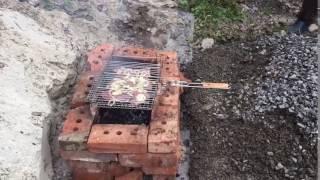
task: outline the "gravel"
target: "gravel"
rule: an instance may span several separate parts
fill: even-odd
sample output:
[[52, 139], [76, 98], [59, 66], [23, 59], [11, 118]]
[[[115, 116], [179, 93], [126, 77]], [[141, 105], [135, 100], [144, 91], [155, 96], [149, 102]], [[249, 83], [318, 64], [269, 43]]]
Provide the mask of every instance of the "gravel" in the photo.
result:
[[269, 37], [260, 40], [261, 46], [266, 48], [270, 47], [272, 52], [269, 63], [265, 68], [266, 73], [256, 78], [256, 86], [251, 93], [256, 94], [254, 110], [260, 112], [260, 113], [265, 112], [280, 111], [287, 112], [297, 117], [297, 125], [306, 130], [307, 133], [316, 133], [317, 99], [317, 90], [318, 68], [316, 52], [316, 39], [311, 37], [305, 36], [289, 35], [284, 37], [279, 36]]

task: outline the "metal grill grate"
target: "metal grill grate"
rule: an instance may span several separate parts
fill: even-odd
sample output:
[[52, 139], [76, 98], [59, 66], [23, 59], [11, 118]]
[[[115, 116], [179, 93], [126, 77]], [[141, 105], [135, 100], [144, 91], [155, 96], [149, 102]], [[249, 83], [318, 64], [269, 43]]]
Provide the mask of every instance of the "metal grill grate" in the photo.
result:
[[152, 109], [153, 104], [156, 96], [158, 87], [160, 75], [160, 64], [154, 63], [148, 63], [140, 61], [127, 58], [119, 57], [113, 57], [111, 61], [108, 62], [103, 71], [100, 77], [95, 78], [93, 85], [88, 95], [90, 103], [94, 104], [98, 107], [103, 108], [113, 108], [136, 109], [143, 109], [148, 110]]

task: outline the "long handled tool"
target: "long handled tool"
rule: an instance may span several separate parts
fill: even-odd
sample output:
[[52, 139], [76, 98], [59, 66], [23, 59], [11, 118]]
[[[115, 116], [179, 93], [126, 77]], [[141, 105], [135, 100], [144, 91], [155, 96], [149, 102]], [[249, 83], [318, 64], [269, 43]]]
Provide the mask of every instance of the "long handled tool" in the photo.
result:
[[167, 85], [179, 87], [193, 88], [197, 88], [212, 89], [221, 89], [226, 90], [230, 89], [229, 84], [225, 83], [216, 83], [200, 82], [195, 82], [179, 81], [169, 81], [169, 84]]

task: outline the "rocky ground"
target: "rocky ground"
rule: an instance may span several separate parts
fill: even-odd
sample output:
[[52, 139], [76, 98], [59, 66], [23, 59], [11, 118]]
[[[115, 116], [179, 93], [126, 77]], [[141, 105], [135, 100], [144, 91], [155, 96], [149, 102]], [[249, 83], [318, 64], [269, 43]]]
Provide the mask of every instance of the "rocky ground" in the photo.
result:
[[316, 140], [317, 135], [316, 116], [317, 98], [313, 97], [317, 92], [316, 87], [317, 72], [316, 37], [288, 35], [283, 36], [275, 35], [260, 38], [252, 42], [239, 42], [222, 45], [217, 45], [210, 49], [203, 51], [195, 49], [194, 60], [185, 72], [195, 80], [225, 82], [230, 82], [234, 88], [226, 92], [210, 90], [188, 90], [184, 97], [184, 105], [185, 121], [191, 132], [192, 147], [190, 179], [197, 179], [316, 179]]
[[[271, 25], [264, 27], [265, 23], [255, 23], [251, 26], [259, 28], [250, 34], [250, 28], [244, 29], [245, 34], [239, 34], [248, 40], [236, 41], [213, 45], [210, 39], [196, 41], [193, 51], [193, 62], [186, 68], [185, 73], [194, 80], [221, 82], [230, 82], [233, 88], [227, 92], [211, 90], [187, 90], [183, 97], [185, 126], [191, 130], [191, 164], [190, 179], [250, 179], [254, 180], [267, 179], [316, 179], [317, 163], [317, 138], [318, 134], [317, 127], [317, 88], [318, 70], [316, 48], [317, 50], [317, 39], [314, 34], [308, 34], [301, 36], [287, 34], [285, 30], [287, 25], [294, 20], [294, 15], [299, 8], [299, 1], [246, 1], [242, 4], [257, 22], [269, 17], [267, 21]], [[281, 19], [273, 20], [278, 14], [283, 14]], [[263, 16], [254, 17], [261, 12], [265, 12]], [[275, 16], [269, 13], [274, 12]]]

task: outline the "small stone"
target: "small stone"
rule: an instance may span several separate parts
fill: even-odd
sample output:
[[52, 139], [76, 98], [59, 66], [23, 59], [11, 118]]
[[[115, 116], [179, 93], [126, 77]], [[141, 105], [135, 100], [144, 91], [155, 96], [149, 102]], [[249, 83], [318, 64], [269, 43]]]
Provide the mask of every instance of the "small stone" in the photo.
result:
[[214, 44], [214, 39], [210, 38], [206, 38], [202, 40], [201, 45], [202, 49], [205, 50], [211, 48], [212, 48], [212, 47]]
[[306, 126], [301, 123], [297, 123], [298, 126], [302, 128], [306, 128], [304, 127]]
[[213, 103], [205, 105], [204, 105], [202, 109], [205, 110], [209, 110], [213, 107]]
[[0, 69], [4, 68], [6, 65], [5, 63], [0, 62]]
[[266, 51], [268, 50], [264, 49], [263, 50], [259, 52], [259, 54], [264, 55], [268, 52]]
[[269, 156], [273, 156], [275, 154], [272, 152], [267, 152], [268, 157]]
[[288, 24], [288, 18], [284, 17], [280, 17], [279, 19], [278, 17], [278, 22], [281, 24], [285, 24], [283, 25]]
[[241, 4], [241, 8], [242, 6], [243, 11], [247, 11], [251, 9], [246, 5], [245, 4]]
[[293, 79], [297, 77], [296, 74], [294, 74], [289, 77], [289, 78]]
[[31, 114], [34, 116], [41, 116], [43, 114], [40, 112], [32, 112]]
[[283, 169], [285, 167], [279, 162], [275, 168], [277, 170]]
[[280, 32], [280, 36], [284, 36], [288, 33], [286, 31], [282, 30]]
[[218, 114], [216, 115], [218, 119], [225, 119], [226, 118], [225, 115], [221, 114]]
[[28, 0], [28, 3], [35, 7], [38, 6], [39, 6], [40, 2], [40, 0]]
[[318, 30], [318, 26], [315, 24], [311, 24], [308, 29], [310, 32], [313, 32]]
[[291, 157], [292, 161], [295, 163], [297, 163], [297, 158], [293, 157]]

